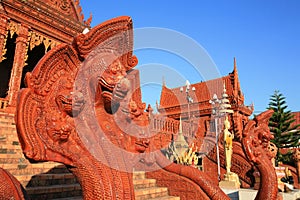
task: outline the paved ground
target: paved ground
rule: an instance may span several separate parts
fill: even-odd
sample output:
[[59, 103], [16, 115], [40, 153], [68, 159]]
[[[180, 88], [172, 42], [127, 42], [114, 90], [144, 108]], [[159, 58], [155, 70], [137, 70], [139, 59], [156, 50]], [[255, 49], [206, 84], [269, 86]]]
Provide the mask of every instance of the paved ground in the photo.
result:
[[[237, 190], [221, 189], [233, 200], [254, 200], [257, 193], [257, 190], [249, 189], [241, 189]], [[300, 190], [294, 190], [293, 192], [287, 193], [280, 193], [283, 195], [283, 199], [286, 200], [297, 200], [299, 197], [299, 200], [300, 200]]]

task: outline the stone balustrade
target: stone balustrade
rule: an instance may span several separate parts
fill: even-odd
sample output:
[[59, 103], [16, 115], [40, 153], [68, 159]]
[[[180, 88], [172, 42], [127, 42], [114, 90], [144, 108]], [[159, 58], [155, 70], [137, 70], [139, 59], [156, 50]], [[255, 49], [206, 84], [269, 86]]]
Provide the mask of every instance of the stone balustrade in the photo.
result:
[[[157, 132], [173, 134], [177, 134], [179, 130], [179, 126], [180, 124], [179, 120], [174, 120], [176, 119], [166, 117], [159, 115], [153, 115], [151, 119], [150, 126], [151, 133], [152, 132]], [[183, 135], [189, 136], [188, 135], [190, 129], [190, 126], [188, 122], [186, 122], [182, 121], [182, 129]]]

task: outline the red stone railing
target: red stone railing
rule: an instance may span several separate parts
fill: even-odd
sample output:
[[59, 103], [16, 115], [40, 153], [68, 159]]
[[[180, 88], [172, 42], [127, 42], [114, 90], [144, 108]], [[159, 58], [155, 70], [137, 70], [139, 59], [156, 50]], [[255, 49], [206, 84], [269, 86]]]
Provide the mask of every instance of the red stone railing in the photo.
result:
[[[177, 134], [179, 131], [179, 124], [180, 124], [179, 120], [176, 120], [172, 118], [164, 117], [160, 115], [153, 115], [153, 116], [151, 119], [150, 128], [151, 132], [157, 132], [173, 134]], [[182, 121], [182, 129], [183, 135], [189, 136], [188, 135], [190, 129], [190, 126], [188, 122]]]

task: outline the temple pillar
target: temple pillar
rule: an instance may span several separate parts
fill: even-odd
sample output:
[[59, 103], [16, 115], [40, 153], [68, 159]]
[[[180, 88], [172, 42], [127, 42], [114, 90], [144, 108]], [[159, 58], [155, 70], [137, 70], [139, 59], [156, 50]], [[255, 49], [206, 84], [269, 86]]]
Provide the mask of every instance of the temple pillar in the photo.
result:
[[29, 26], [22, 24], [18, 27], [18, 36], [16, 39], [16, 45], [14, 59], [12, 71], [9, 86], [8, 98], [10, 107], [15, 107], [18, 94], [18, 92], [20, 89], [22, 75], [22, 71], [25, 64], [28, 47], [28, 42]]

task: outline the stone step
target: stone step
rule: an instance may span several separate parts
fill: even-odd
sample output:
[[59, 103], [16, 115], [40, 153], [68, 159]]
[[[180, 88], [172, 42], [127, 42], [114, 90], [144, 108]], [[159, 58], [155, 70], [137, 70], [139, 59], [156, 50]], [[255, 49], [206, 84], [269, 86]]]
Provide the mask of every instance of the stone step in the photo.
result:
[[136, 200], [143, 200], [147, 199], [163, 197], [168, 196], [168, 188], [164, 187], [152, 187], [148, 188], [144, 188], [138, 189], [135, 190], [135, 194]]
[[22, 149], [18, 142], [12, 142], [14, 143], [9, 144], [11, 143], [1, 144], [0, 145], [0, 149], [13, 149], [22, 150]]
[[1, 136], [4, 140], [4, 138], [6, 139], [13, 138], [18, 139], [17, 130], [16, 132], [16, 127], [12, 125], [13, 126], [0, 126], [0, 130]]
[[78, 183], [76, 179], [72, 173], [62, 173], [60, 174], [48, 174], [28, 175], [19, 175], [15, 176], [24, 187], [47, 186], [52, 185], [60, 185], [73, 184]]
[[134, 189], [138, 189], [150, 187], [155, 187], [156, 185], [156, 180], [154, 179], [136, 179], [134, 180], [133, 181]]
[[9, 154], [20, 153], [18, 154], [22, 155], [22, 150], [20, 145], [4, 144], [0, 144], [0, 154]]
[[81, 187], [79, 183], [75, 183], [77, 184], [58, 185], [44, 186], [26, 187], [25, 189], [28, 195], [29, 194], [39, 194], [56, 193], [70, 191], [82, 190], [81, 189]]
[[12, 144], [18, 142], [18, 138], [5, 138], [4, 140], [0, 140], [0, 144]]
[[23, 157], [24, 158], [23, 154], [19, 154], [15, 153], [16, 154], [0, 154], [0, 158], [18, 158]]
[[82, 193], [80, 184], [68, 184], [66, 185], [58, 185], [29, 187], [25, 188], [26, 191], [30, 199], [34, 200], [35, 199], [48, 199], [63, 198], [72, 197], [77, 196], [75, 197], [82, 196]]
[[13, 113], [8, 113], [4, 111], [0, 111], [0, 117], [4, 117], [2, 116], [9, 117], [13, 117], [16, 115]]
[[29, 164], [29, 161], [24, 157], [19, 154], [0, 154], [0, 167], [3, 164]]
[[4, 125], [4, 123], [15, 124], [15, 121], [13, 116], [5, 115], [7, 116], [0, 116], [0, 120], [2, 124], [3, 123]]
[[17, 133], [15, 133], [12, 135], [10, 130], [8, 134], [5, 134], [5, 132], [1, 130], [1, 127], [0, 129], [1, 137], [0, 144], [10, 144], [19, 143], [19, 140], [17, 136]]
[[[17, 126], [11, 123], [9, 123], [5, 124], [5, 123], [0, 123], [0, 127], [1, 135], [3, 136], [8, 135], [12, 135], [12, 133], [18, 133], [17, 132], [16, 127]], [[17, 134], [16, 134], [16, 138], [17, 136]], [[1, 118], [0, 121], [1, 122]]]
[[[65, 166], [59, 163], [51, 162], [45, 162], [43, 163], [39, 163], [29, 164], [26, 166], [23, 167], [28, 169], [31, 168], [33, 169], [36, 168], [50, 169], [56, 167], [60, 167], [65, 168]], [[7, 170], [14, 169], [16, 169], [20, 167], [19, 164], [15, 163], [11, 164], [2, 164], [1, 167]]]
[[72, 197], [62, 198], [56, 198], [51, 200], [83, 200], [83, 197], [81, 196], [76, 196]]
[[144, 171], [135, 171], [133, 174], [133, 180], [145, 179], [146, 177], [146, 176]]
[[152, 198], [148, 200], [180, 200], [180, 197], [170, 196], [166, 196], [164, 197]]
[[40, 174], [48, 172], [49, 173], [67, 173], [69, 172], [65, 166], [60, 164], [54, 163], [40, 163], [36, 164], [0, 164], [0, 166], [8, 171], [13, 175], [15, 176], [20, 175], [33, 175]]
[[20, 152], [21, 154], [22, 150], [6, 149], [1, 149], [0, 147], [0, 154], [17, 154], [21, 155]]

